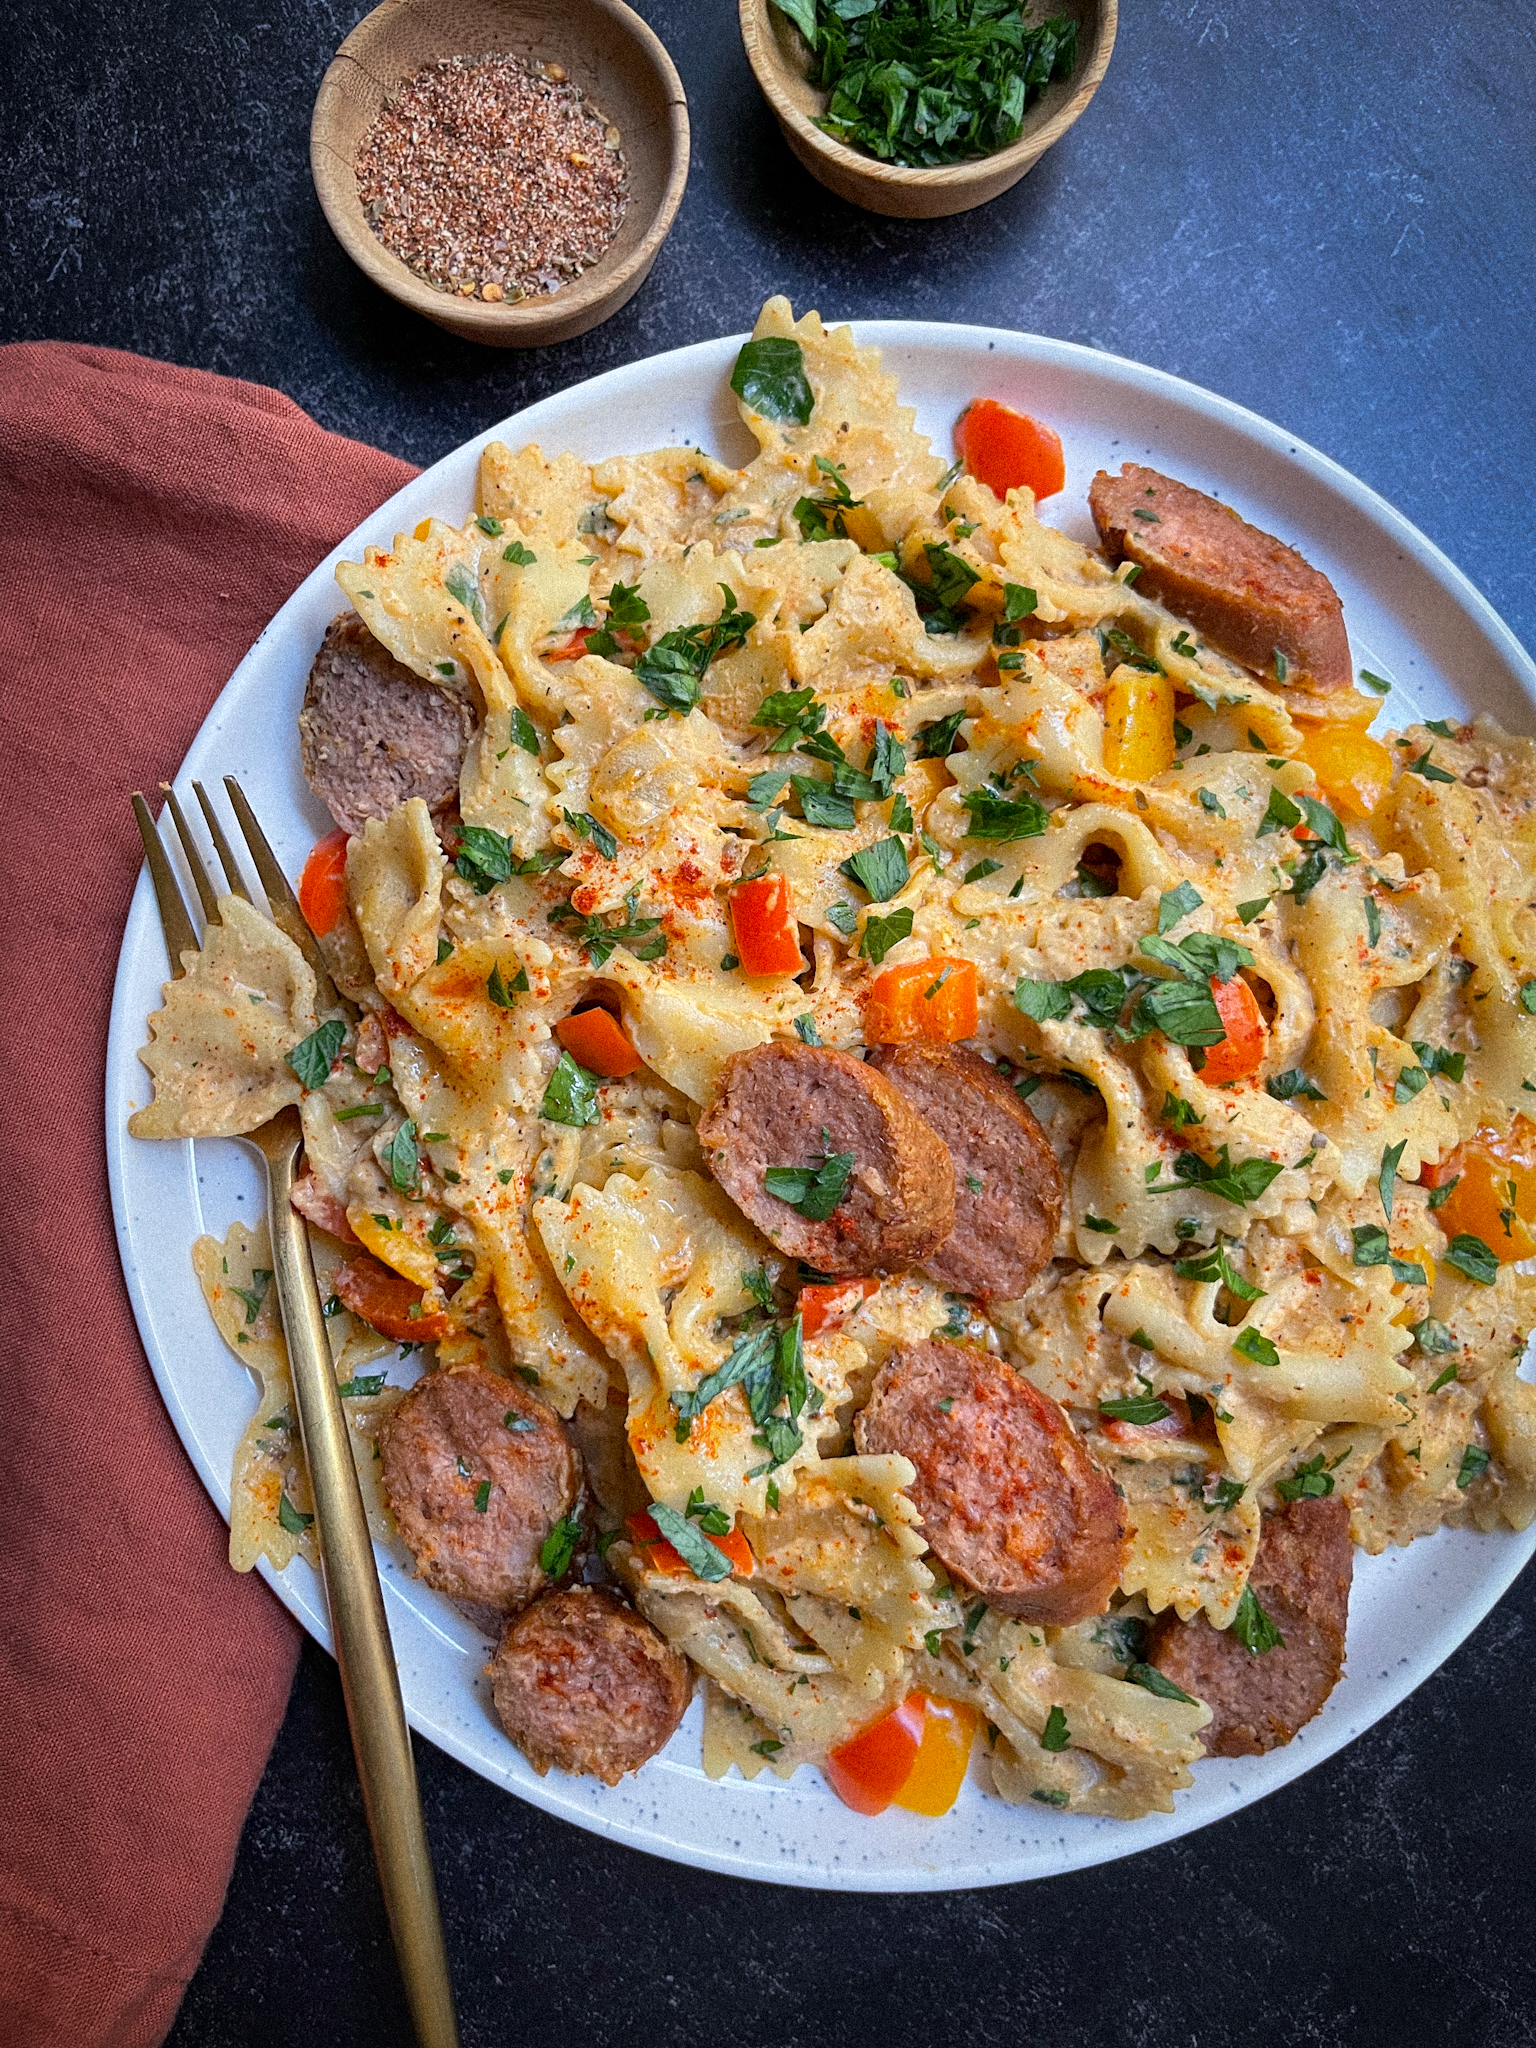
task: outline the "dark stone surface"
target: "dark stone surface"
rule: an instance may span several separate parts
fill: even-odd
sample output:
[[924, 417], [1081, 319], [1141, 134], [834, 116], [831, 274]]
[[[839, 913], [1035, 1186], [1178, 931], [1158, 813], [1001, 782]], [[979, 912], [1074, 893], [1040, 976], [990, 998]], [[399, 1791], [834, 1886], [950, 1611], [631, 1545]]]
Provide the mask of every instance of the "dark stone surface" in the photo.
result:
[[[956, 222], [896, 223], [858, 215], [820, 191], [784, 153], [743, 61], [729, 0], [650, 0], [643, 8], [675, 53], [691, 99], [696, 154], [680, 222], [639, 298], [596, 334], [537, 355], [482, 353], [401, 312], [365, 284], [333, 246], [308, 182], [306, 123], [320, 72], [358, 12], [326, 0], [137, 0], [132, 8], [49, 0], [8, 20], [7, 277], [0, 336], [82, 338], [276, 384], [329, 425], [425, 463], [516, 406], [611, 365], [747, 324], [772, 289], [834, 317], [918, 315], [1012, 325], [1086, 342], [1172, 370], [1281, 422], [1375, 486], [1446, 549], [1533, 644], [1530, 162], [1536, 154], [1536, 15], [1526, 0], [1393, 0], [1129, 0], [1109, 78], [1087, 117], [1011, 196]], [[732, 1883], [602, 1844], [500, 1794], [423, 1744], [419, 1756], [468, 2043], [924, 2044], [1366, 2044], [1453, 2040], [1500, 2048], [1536, 2042], [1536, 1970], [1529, 1938], [1530, 1678], [1536, 1646], [1536, 1579], [1528, 1576], [1434, 1680], [1345, 1754], [1237, 1818], [1141, 1858], [1031, 1887], [909, 1899], [819, 1895]], [[363, 1829], [334, 1668], [311, 1646], [241, 1850], [228, 1907], [172, 2037], [178, 2048], [267, 2048], [279, 2040], [388, 2048], [409, 2039]]]

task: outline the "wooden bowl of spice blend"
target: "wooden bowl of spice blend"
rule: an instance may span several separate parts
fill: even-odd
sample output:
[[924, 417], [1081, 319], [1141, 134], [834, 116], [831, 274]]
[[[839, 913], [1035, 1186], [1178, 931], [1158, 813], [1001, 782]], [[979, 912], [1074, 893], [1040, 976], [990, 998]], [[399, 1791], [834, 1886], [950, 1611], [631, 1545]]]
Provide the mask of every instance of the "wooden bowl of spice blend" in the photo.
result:
[[599, 324], [626, 302], [644, 281], [675, 218], [688, 174], [689, 125], [682, 83], [663, 45], [640, 17], [619, 0], [387, 0], [348, 34], [322, 80], [311, 124], [311, 165], [319, 201], [341, 245], [368, 277], [401, 303], [462, 337], [496, 346], [533, 346], [572, 338]]
[[[898, 218], [942, 218], [984, 204], [1016, 184], [1084, 112], [1108, 69], [1117, 30], [1117, 0], [1041, 0], [1010, 12], [961, 0], [952, 14], [936, 20], [907, 0], [873, 0], [856, 11], [821, 0], [738, 0], [741, 32], [748, 61], [794, 156], [824, 185], [856, 206]], [[894, 94], [880, 74], [894, 57], [917, 82]]]

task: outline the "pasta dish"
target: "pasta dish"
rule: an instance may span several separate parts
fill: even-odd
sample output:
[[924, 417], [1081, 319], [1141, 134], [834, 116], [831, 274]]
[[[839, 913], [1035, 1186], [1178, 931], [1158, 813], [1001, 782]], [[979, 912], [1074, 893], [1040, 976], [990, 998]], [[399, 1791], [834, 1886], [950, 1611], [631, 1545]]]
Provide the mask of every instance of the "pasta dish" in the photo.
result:
[[[670, 1741], [697, 1686], [709, 1775], [820, 1768], [855, 1810], [944, 1813], [973, 1767], [1002, 1799], [1121, 1819], [1169, 1810], [1200, 1757], [1269, 1751], [1318, 1713], [1344, 1668], [1352, 1558], [1458, 1526], [1524, 1529], [1536, 1513], [1536, 1390], [1518, 1374], [1536, 1307], [1536, 747], [1482, 719], [1369, 731], [1389, 683], [1354, 668], [1338, 595], [1298, 553], [1201, 491], [1137, 463], [1093, 480], [1094, 549], [1037, 516], [1063, 479], [1050, 429], [981, 398], [947, 469], [872, 352], [772, 298], [730, 380], [759, 453], [738, 470], [691, 446], [597, 461], [489, 443], [468, 523], [432, 519], [337, 571], [348, 602], [314, 657], [296, 737], [306, 776], [337, 826], [309, 858], [299, 896], [343, 1001], [327, 1010], [302, 950], [234, 896], [151, 1020], [141, 1138], [234, 1136], [297, 1104], [308, 1158], [299, 1192], [374, 1532], [495, 1637], [485, 1699], [530, 1763], [619, 1781]], [[261, 1390], [234, 1465], [231, 1561], [313, 1556], [312, 1516], [263, 1224], [193, 1247], [212, 1317]]]

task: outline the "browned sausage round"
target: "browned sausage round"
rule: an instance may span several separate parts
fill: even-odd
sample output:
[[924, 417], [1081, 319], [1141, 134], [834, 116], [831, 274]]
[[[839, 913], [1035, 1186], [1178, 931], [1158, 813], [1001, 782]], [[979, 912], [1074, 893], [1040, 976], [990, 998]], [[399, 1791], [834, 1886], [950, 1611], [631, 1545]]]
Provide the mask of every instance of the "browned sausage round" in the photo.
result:
[[954, 1230], [948, 1240], [925, 1261], [925, 1271], [947, 1288], [982, 1299], [1010, 1300], [1022, 1294], [1051, 1255], [1064, 1195], [1056, 1157], [1036, 1118], [991, 1064], [966, 1047], [917, 1043], [876, 1048], [868, 1062], [893, 1081], [950, 1149], [956, 1185]]
[[1122, 1569], [1125, 1528], [1122, 1502], [1112, 1482], [1090, 1455], [1063, 1410], [1007, 1364], [975, 1347], [931, 1339], [897, 1349], [877, 1374], [869, 1403], [854, 1421], [859, 1452], [896, 1452], [912, 1460], [918, 1475], [908, 1494], [923, 1517], [923, 1535], [949, 1572], [1002, 1612], [1045, 1624], [1066, 1625], [1104, 1611]]
[[647, 1621], [609, 1590], [578, 1585], [542, 1596], [507, 1625], [490, 1668], [494, 1706], [506, 1732], [541, 1776], [553, 1766], [571, 1773], [596, 1776], [612, 1787], [666, 1746], [690, 1702], [692, 1680], [687, 1660]]
[[1342, 1672], [1353, 1554], [1346, 1503], [1332, 1497], [1299, 1501], [1263, 1518], [1261, 1541], [1249, 1582], [1260, 1606], [1282, 1635], [1284, 1644], [1256, 1654], [1230, 1629], [1214, 1630], [1202, 1616], [1184, 1624], [1170, 1612], [1158, 1621], [1148, 1659], [1184, 1690], [1211, 1707], [1213, 1718], [1200, 1737], [1209, 1753], [1225, 1756], [1256, 1755], [1286, 1744], [1321, 1709]]
[[[851, 1055], [831, 1048], [778, 1040], [734, 1055], [725, 1064], [721, 1093], [697, 1129], [718, 1182], [743, 1212], [784, 1253], [832, 1275], [902, 1270], [920, 1264], [951, 1235], [955, 1210], [954, 1173], [946, 1146], [891, 1081]], [[854, 1160], [843, 1197], [825, 1220], [810, 1219], [768, 1191], [763, 1178], [767, 1168], [819, 1166], [824, 1156], [851, 1153]]]
[[557, 1522], [575, 1508], [582, 1482], [580, 1461], [560, 1419], [522, 1384], [480, 1366], [429, 1372], [408, 1392], [378, 1433], [384, 1493], [422, 1580], [442, 1592], [512, 1613], [550, 1583], [539, 1562], [539, 1552]]
[[1286, 656], [1292, 685], [1309, 686], [1318, 693], [1353, 692], [1353, 673], [1340, 599], [1327, 577], [1286, 544], [1247, 523], [1227, 505], [1150, 468], [1127, 463], [1118, 479], [1101, 470], [1090, 485], [1089, 505], [1106, 548], [1142, 566], [1138, 588], [1187, 618], [1218, 647], [1257, 670], [1273, 671], [1276, 651]]
[[307, 782], [342, 828], [356, 835], [369, 817], [381, 817], [412, 797], [421, 797], [432, 811], [441, 812], [457, 801], [460, 770], [475, 721], [475, 709], [465, 693], [424, 680], [395, 660], [355, 614], [343, 614], [331, 623], [312, 666], [299, 719], [301, 763]]

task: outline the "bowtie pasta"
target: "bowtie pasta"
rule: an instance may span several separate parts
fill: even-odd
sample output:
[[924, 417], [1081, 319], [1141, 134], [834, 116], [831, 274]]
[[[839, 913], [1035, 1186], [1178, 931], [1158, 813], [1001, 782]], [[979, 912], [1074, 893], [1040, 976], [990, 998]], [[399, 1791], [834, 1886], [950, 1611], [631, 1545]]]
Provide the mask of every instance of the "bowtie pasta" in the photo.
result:
[[[295, 1100], [307, 1133], [307, 1205], [325, 1272], [388, 1269], [332, 1298], [334, 1346], [361, 1447], [387, 1442], [400, 1391], [360, 1371], [391, 1337], [431, 1334], [434, 1372], [518, 1377], [570, 1425], [591, 1489], [549, 1581], [585, 1555], [705, 1678], [704, 1761], [712, 1775], [815, 1766], [917, 1690], [975, 1711], [1000, 1796], [1122, 1818], [1173, 1807], [1211, 1713], [1148, 1661], [1149, 1629], [1253, 1630], [1255, 1561], [1268, 1519], [1300, 1503], [1342, 1503], [1354, 1543], [1373, 1553], [1451, 1525], [1524, 1528], [1536, 1511], [1536, 1396], [1516, 1372], [1536, 1309], [1536, 751], [1484, 719], [1368, 736], [1369, 702], [1320, 698], [1280, 655], [1263, 673], [1223, 655], [1135, 573], [1038, 520], [1033, 498], [944, 468], [873, 352], [770, 299], [734, 380], [759, 453], [739, 470], [686, 446], [589, 463], [491, 443], [467, 522], [431, 518], [337, 575], [407, 708], [438, 692], [451, 748], [438, 786], [380, 806], [352, 835], [323, 946], [352, 1008], [327, 1019], [299, 949], [228, 898], [223, 929], [150, 1023], [155, 1102], [132, 1126], [147, 1137], [236, 1133]], [[1026, 1099], [1059, 1161], [1063, 1208], [1045, 1268], [1015, 1299], [967, 1297], [915, 1272], [807, 1276], [722, 1190], [697, 1131], [733, 1059], [776, 1040], [863, 1054], [874, 1005], [930, 1000], [947, 980], [976, 997], [954, 1030]], [[1061, 1410], [1122, 1501], [1124, 1563], [1107, 1613], [1050, 1626], [986, 1605], [928, 1549], [907, 1455], [858, 1448], [854, 1426], [884, 1365], [935, 1336], [1014, 1369]], [[286, 1366], [254, 1236], [196, 1249], [220, 1331], [263, 1378], [263, 1405], [241, 1449], [231, 1548], [237, 1565], [310, 1549], [301, 1454], [287, 1427]], [[742, 889], [789, 910], [789, 957], [758, 973]], [[491, 1488], [459, 1457], [465, 1495]]]

